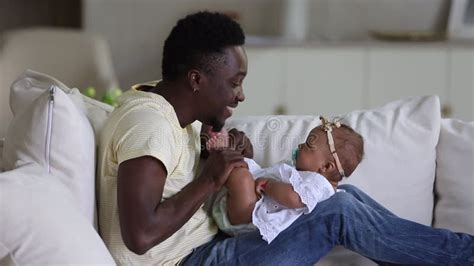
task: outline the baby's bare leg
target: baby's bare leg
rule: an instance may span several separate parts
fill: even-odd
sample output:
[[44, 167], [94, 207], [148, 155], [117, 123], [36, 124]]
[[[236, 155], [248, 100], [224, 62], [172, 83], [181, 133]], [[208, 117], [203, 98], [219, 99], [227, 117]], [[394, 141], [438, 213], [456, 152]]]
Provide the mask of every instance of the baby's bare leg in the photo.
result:
[[231, 173], [225, 185], [228, 189], [227, 204], [227, 213], [230, 223], [234, 225], [239, 224], [251, 223], [252, 219], [252, 214], [257, 198], [255, 190], [255, 183], [252, 175], [247, 168], [235, 168]]

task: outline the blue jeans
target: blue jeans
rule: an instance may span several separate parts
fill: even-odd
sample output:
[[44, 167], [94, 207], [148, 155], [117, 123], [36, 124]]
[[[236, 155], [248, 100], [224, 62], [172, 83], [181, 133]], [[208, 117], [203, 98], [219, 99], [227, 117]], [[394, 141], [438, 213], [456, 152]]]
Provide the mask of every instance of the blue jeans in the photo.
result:
[[221, 233], [216, 236], [212, 241], [197, 248], [183, 260], [182, 265], [312, 265], [325, 255], [336, 245], [341, 245], [381, 264], [411, 264], [474, 265], [474, 237], [468, 234], [456, 233], [443, 229], [436, 229], [400, 218], [395, 215], [376, 202], [367, 195], [352, 185], [341, 185], [339, 188], [347, 191], [337, 193], [329, 199], [318, 204], [312, 213], [302, 216], [276, 238], [271, 244], [267, 244], [261, 237], [258, 231], [233, 237], [228, 237]]

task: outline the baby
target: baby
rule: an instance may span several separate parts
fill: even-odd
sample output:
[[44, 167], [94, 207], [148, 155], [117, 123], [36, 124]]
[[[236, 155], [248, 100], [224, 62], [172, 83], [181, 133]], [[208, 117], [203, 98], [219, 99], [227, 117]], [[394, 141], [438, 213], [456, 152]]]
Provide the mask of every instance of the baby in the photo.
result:
[[[232, 171], [225, 185], [226, 189], [221, 190], [217, 195], [212, 208], [212, 214], [219, 228], [230, 235], [236, 235], [258, 229], [264, 239], [269, 243], [282, 231], [292, 224], [299, 216], [309, 213], [314, 209], [317, 203], [326, 200], [336, 192], [338, 183], [342, 178], [350, 176], [362, 159], [363, 155], [363, 138], [351, 128], [338, 122], [330, 122], [321, 117], [322, 125], [312, 129], [307, 138], [305, 143], [299, 144], [293, 155], [293, 166], [286, 163], [280, 163], [267, 168], [261, 168], [255, 161], [245, 158], [249, 168], [237, 168]], [[225, 131], [212, 135], [210, 140], [206, 143], [208, 151], [228, 146], [228, 136]]]

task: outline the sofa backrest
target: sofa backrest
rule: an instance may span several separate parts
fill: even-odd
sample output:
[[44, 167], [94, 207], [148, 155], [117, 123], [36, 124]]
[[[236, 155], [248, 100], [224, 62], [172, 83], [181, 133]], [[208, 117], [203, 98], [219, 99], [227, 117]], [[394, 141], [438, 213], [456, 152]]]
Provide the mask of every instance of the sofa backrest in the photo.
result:
[[[351, 176], [343, 182], [354, 184], [373, 197], [393, 212], [402, 217], [431, 226], [434, 200], [433, 194], [436, 164], [436, 146], [438, 142], [440, 127], [440, 105], [438, 97], [433, 96], [406, 99], [390, 103], [382, 107], [371, 110], [353, 112], [341, 116], [342, 122], [351, 126], [364, 137], [365, 156], [362, 162]], [[311, 129], [319, 123], [319, 116], [264, 116], [262, 117], [244, 117], [231, 119], [225, 126], [230, 128], [234, 127], [245, 132], [253, 143], [256, 161], [265, 166], [284, 160], [291, 159], [292, 150], [296, 148], [297, 144], [303, 142]]]

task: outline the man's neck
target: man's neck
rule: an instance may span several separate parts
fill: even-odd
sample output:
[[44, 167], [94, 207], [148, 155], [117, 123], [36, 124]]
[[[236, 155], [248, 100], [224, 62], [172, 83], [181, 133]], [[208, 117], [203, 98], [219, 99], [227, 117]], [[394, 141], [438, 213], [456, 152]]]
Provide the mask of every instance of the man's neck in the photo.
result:
[[184, 84], [182, 84], [178, 81], [176, 82], [172, 82], [163, 80], [156, 85], [150, 92], [155, 93], [160, 95], [168, 101], [173, 107], [176, 113], [179, 122], [181, 127], [184, 128], [195, 121], [195, 116], [193, 112], [192, 104], [192, 96], [186, 88]]

